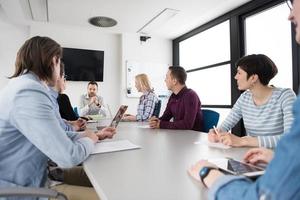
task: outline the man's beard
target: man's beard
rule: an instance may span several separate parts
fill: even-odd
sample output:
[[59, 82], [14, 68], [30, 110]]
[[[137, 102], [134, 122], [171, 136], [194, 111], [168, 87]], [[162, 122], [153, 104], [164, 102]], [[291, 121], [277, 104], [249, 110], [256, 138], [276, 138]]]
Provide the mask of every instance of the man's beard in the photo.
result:
[[94, 93], [89, 93], [88, 96], [91, 97], [92, 97], [97, 95]]

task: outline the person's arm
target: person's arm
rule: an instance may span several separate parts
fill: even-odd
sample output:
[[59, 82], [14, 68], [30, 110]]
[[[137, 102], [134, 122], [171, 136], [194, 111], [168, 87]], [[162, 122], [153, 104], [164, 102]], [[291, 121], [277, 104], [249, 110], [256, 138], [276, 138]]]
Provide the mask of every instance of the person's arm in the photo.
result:
[[55, 114], [50, 98], [46, 93], [40, 89], [36, 89], [33, 85], [30, 89], [25, 89], [19, 92], [19, 93], [14, 100], [14, 108], [11, 113], [11, 123], [35, 146], [52, 160], [62, 167], [71, 167], [84, 161], [93, 150], [94, 146], [94, 141], [88, 137], [84, 137], [74, 141], [69, 138], [64, 130], [60, 126]]
[[283, 127], [284, 131], [283, 133], [279, 135], [267, 136], [259, 136], [257, 137], [259, 145], [259, 147], [271, 148], [275, 148], [279, 140], [280, 140], [284, 133], [288, 132], [290, 128], [294, 118], [293, 117], [292, 108], [293, 104], [295, 101], [296, 97], [294, 92], [290, 89], [286, 89], [280, 98], [281, 104], [281, 109], [283, 117]]
[[299, 143], [300, 139], [300, 99], [298, 98], [294, 105], [294, 120], [289, 132], [282, 137], [277, 146], [272, 160], [266, 169], [265, 174], [254, 182], [247, 181], [244, 179], [240, 179], [236, 180], [226, 176], [216, 181], [213, 185], [209, 193], [209, 199], [227, 199], [238, 200], [242, 199], [246, 200], [259, 199], [299, 199], [300, 195], [299, 193], [300, 189], [300, 185], [298, 183], [300, 179], [300, 175], [299, 171], [300, 161], [298, 152], [300, 152], [300, 147]]
[[171, 103], [172, 99], [172, 95], [173, 96], [172, 94], [168, 101], [167, 105], [163, 114], [161, 117], [158, 118], [163, 121], [167, 121], [172, 120], [170, 119], [174, 116], [173, 115], [170, 108]]
[[228, 132], [230, 130], [235, 126], [242, 117], [241, 107], [243, 99], [243, 93], [236, 102], [228, 115], [218, 128], [222, 131]]
[[63, 119], [69, 120], [73, 121], [78, 119], [78, 118], [74, 111], [68, 96], [65, 94], [60, 94], [58, 97], [57, 102], [58, 100], [60, 114]]
[[101, 116], [106, 117], [107, 115], [107, 109], [104, 103], [104, 101], [102, 97], [100, 96], [98, 96], [99, 104], [98, 109], [100, 110], [98, 112]]
[[[223, 132], [227, 132], [233, 128], [236, 124], [242, 117], [241, 107], [241, 103], [243, 96], [243, 94], [242, 94], [234, 105], [230, 112], [222, 123], [218, 128], [219, 133]], [[220, 139], [220, 135], [217, 135], [213, 129], [210, 129], [208, 135], [208, 140], [211, 142], [221, 142]], [[226, 136], [229, 137], [231, 136]]]
[[272, 159], [274, 155], [273, 151], [269, 149], [263, 148], [253, 148], [249, 150], [248, 150], [244, 156], [244, 158], [243, 158], [245, 162], [253, 164], [253, 165], [261, 163], [266, 164], [268, 164]]
[[[241, 176], [224, 175], [223, 173], [218, 170], [218, 167], [211, 163], [205, 160], [201, 160], [192, 166], [190, 168], [188, 171], [189, 175], [195, 180], [203, 185], [203, 187], [206, 187], [211, 190], [209, 190], [209, 197], [208, 199], [212, 200], [217, 199], [245, 199], [244, 193], [246, 188], [251, 186], [252, 181], [251, 181], [245, 177]], [[201, 181], [200, 175], [200, 171], [205, 167], [210, 167], [211, 169]], [[228, 185], [232, 186], [229, 188], [230, 192], [224, 191], [228, 193], [226, 193], [218, 196], [219, 190], [224, 190], [222, 189]], [[239, 183], [241, 186], [241, 191], [236, 191], [234, 190], [239, 190]], [[236, 198], [236, 194], [238, 197]], [[254, 198], [252, 199], [256, 199], [258, 198]]]
[[80, 99], [79, 106], [80, 116], [84, 116], [88, 114], [89, 112], [89, 105], [87, 102], [86, 104], [85, 95], [82, 95]]
[[197, 97], [196, 93], [188, 93], [184, 98], [184, 116], [182, 120], [177, 120], [173, 122], [160, 120], [160, 128], [173, 129], [192, 129], [194, 125], [197, 113], [198, 113], [200, 108], [198, 96]]
[[66, 131], [76, 131], [76, 128], [70, 123], [66, 120], [62, 119], [59, 115], [58, 118], [58, 119], [62, 128]]
[[[248, 136], [240, 137], [230, 133], [221, 133], [218, 137], [218, 139], [217, 140], [226, 145], [236, 147], [258, 147], [258, 141], [257, 137]], [[209, 137], [211, 136], [210, 134]], [[210, 140], [211, 142], [211, 139]]]
[[137, 121], [145, 121], [149, 119], [152, 115], [153, 114], [156, 102], [156, 98], [155, 95], [148, 95], [146, 98], [139, 107], [138, 112], [136, 116]]

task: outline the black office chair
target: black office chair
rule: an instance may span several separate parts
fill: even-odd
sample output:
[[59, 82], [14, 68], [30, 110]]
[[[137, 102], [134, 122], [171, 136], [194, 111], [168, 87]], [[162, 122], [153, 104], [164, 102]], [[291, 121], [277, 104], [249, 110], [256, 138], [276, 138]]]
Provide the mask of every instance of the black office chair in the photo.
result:
[[161, 108], [161, 100], [157, 100], [159, 101], [155, 104], [155, 106], [152, 116], [159, 117], [160, 112]]
[[212, 110], [206, 109], [202, 109], [203, 117], [203, 127], [201, 131], [204, 132], [208, 132], [209, 130], [210, 129], [214, 127], [212, 126], [217, 126], [219, 120], [219, 116], [220, 116], [218, 112]]
[[56, 190], [46, 188], [42, 188], [24, 187], [12, 187], [8, 188], [0, 188], [0, 197], [35, 197], [54, 198], [60, 200], [68, 200], [68, 198], [62, 193], [56, 191]]

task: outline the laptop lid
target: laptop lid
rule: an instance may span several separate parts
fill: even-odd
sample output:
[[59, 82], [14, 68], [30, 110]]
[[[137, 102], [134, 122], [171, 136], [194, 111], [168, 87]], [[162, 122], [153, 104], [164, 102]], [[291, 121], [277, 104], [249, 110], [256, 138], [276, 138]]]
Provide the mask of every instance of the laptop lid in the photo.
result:
[[[116, 128], [121, 120], [128, 107], [127, 105], [121, 105], [118, 110], [116, 114], [112, 120], [109, 126], [112, 127]], [[107, 126], [97, 126], [97, 129], [100, 130], [106, 127]]]
[[110, 127], [112, 127], [116, 128], [121, 120], [128, 107], [127, 105], [121, 105], [119, 109], [118, 110], [118, 111], [112, 121], [110, 125]]

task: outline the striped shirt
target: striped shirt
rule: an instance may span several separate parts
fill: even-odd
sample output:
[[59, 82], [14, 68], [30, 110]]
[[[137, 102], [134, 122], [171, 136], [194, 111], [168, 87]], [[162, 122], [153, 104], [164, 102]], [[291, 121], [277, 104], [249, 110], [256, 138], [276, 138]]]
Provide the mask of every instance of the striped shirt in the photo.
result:
[[246, 130], [246, 134], [249, 136], [257, 137], [258, 141], [260, 147], [275, 148], [282, 134], [288, 131], [293, 121], [292, 106], [296, 98], [295, 93], [290, 89], [274, 88], [271, 96], [267, 103], [259, 106], [256, 106], [253, 101], [252, 94], [250, 91], [245, 91], [239, 98], [233, 107], [231, 111], [219, 128], [224, 131], [228, 131], [235, 126], [240, 119], [243, 118], [244, 124]]
[[145, 121], [152, 117], [154, 111], [155, 105], [158, 101], [158, 99], [155, 94], [151, 91], [144, 94], [140, 97], [140, 99], [137, 110], [137, 114], [136, 117], [137, 121]]

